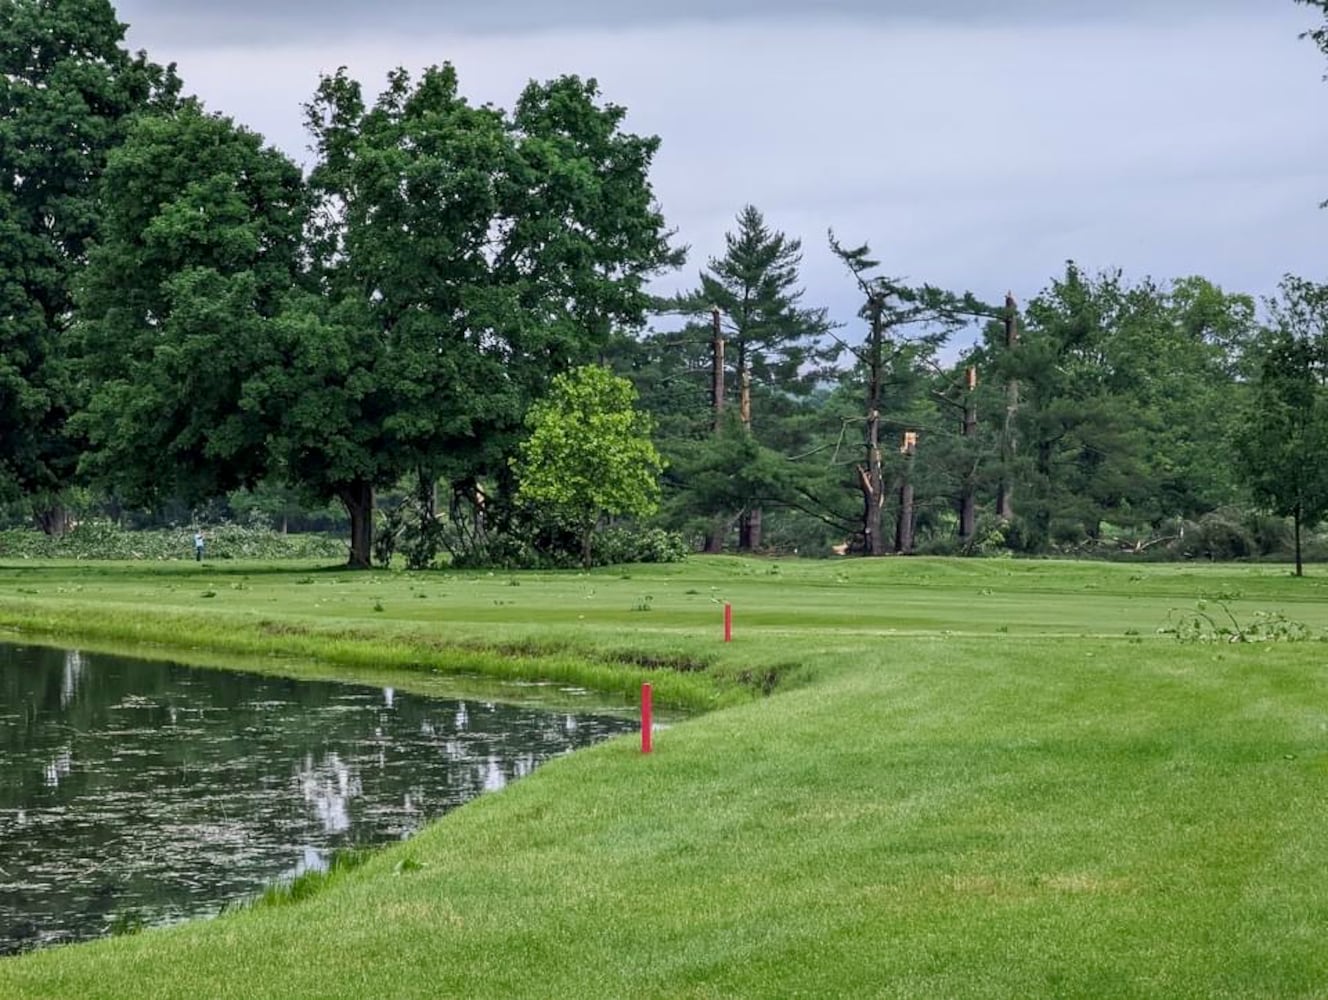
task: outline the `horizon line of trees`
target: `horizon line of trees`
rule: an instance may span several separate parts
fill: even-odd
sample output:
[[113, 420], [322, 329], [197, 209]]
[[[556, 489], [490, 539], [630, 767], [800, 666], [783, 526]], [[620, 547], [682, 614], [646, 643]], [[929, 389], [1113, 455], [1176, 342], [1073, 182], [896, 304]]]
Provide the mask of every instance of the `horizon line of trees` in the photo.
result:
[[[351, 566], [371, 564], [383, 492], [391, 494], [380, 555], [408, 541], [411, 565], [571, 552], [588, 565], [596, 527], [623, 516], [676, 531], [706, 551], [851, 552], [1148, 550], [1208, 524], [1210, 537], [1253, 517], [1288, 518], [1299, 572], [1302, 534], [1328, 513], [1328, 476], [1319, 460], [1328, 442], [1328, 288], [1289, 275], [1264, 309], [1195, 275], [1163, 283], [1085, 270], [1073, 261], [1025, 306], [892, 278], [868, 246], [827, 239], [862, 304], [856, 330], [831, 323], [825, 308], [803, 302], [801, 245], [748, 204], [690, 292], [659, 299], [649, 284], [686, 261], [655, 200], [648, 174], [660, 140], [624, 130], [625, 110], [575, 75], [527, 85], [510, 111], [466, 101], [452, 66], [392, 71], [376, 98], [343, 70], [322, 77], [304, 111], [316, 162], [307, 174], [254, 133], [186, 96], [176, 70], [123, 50], [124, 30], [108, 0], [0, 0], [0, 505], [27, 512], [49, 534], [65, 531], [73, 497], [116, 511], [193, 510], [224, 497], [281, 496], [286, 511], [341, 505], [349, 522]], [[977, 327], [978, 340], [952, 362], [942, 360], [954, 335]], [[1239, 541], [1208, 538], [1208, 551], [1241, 554]]]

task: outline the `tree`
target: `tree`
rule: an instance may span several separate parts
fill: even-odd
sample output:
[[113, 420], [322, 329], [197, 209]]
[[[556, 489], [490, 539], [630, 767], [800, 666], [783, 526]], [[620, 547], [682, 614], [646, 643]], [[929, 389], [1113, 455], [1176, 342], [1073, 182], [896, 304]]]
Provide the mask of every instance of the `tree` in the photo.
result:
[[[749, 204], [738, 213], [736, 230], [725, 234], [726, 255], [708, 261], [708, 271], [700, 274], [700, 288], [676, 299], [675, 308], [686, 314], [709, 317], [716, 308], [733, 362], [741, 423], [748, 433], [753, 433], [753, 384], [774, 392], [807, 395], [819, 371], [816, 363], [826, 360], [818, 341], [831, 328], [824, 308], [802, 308], [803, 291], [798, 288], [802, 243], [768, 227], [760, 210]], [[739, 548], [747, 552], [761, 547], [762, 511], [755, 497], [747, 497], [741, 508]]]
[[1303, 527], [1312, 527], [1328, 513], [1328, 468], [1322, 460], [1328, 448], [1328, 287], [1288, 276], [1280, 286], [1280, 298], [1269, 303], [1273, 324], [1262, 352], [1262, 364], [1252, 398], [1234, 440], [1239, 469], [1256, 500], [1276, 514], [1293, 519], [1296, 576], [1303, 575], [1301, 535]]
[[0, 0], [0, 428], [0, 491], [30, 495], [45, 530], [57, 532], [64, 528], [59, 494], [73, 479], [82, 445], [66, 424], [78, 401], [78, 383], [70, 370], [66, 338], [73, 316], [73, 284], [85, 262], [88, 246], [98, 232], [101, 205], [96, 188], [109, 152], [121, 142], [134, 112], [172, 107], [180, 86], [172, 66], [164, 69], [122, 49], [124, 31], [108, 0]]
[[572, 527], [580, 538], [583, 566], [591, 566], [593, 532], [604, 515], [648, 516], [658, 508], [662, 461], [650, 438], [651, 418], [635, 408], [636, 393], [630, 382], [597, 365], [587, 365], [554, 378], [549, 395], [531, 408], [527, 421], [531, 434], [520, 446], [518, 500], [537, 507], [546, 519]]
[[527, 86], [510, 118], [494, 107], [472, 107], [460, 94], [453, 68], [428, 68], [416, 83], [397, 69], [373, 106], [366, 106], [359, 85], [341, 72], [323, 79], [306, 115], [319, 159], [309, 180], [318, 202], [310, 245], [319, 300], [310, 300], [286, 324], [295, 359], [285, 398], [291, 402], [281, 439], [285, 466], [295, 481], [344, 503], [352, 522], [351, 564], [369, 564], [375, 490], [413, 474], [431, 483], [440, 472], [454, 482], [505, 473], [526, 408], [556, 373], [594, 358], [614, 329], [643, 323], [648, 276], [677, 262], [646, 177], [658, 141], [621, 132], [623, 108], [599, 104], [596, 84], [573, 77]]
[[[865, 299], [861, 314], [869, 324], [865, 344], [848, 348], [858, 361], [865, 397], [863, 424], [864, 461], [854, 469], [863, 504], [860, 535], [862, 552], [873, 556], [884, 555], [887, 549], [882, 516], [890, 493], [881, 432], [889, 376], [913, 378], [922, 359], [929, 360], [950, 334], [974, 316], [993, 316], [996, 310], [977, 301], [971, 294], [959, 296], [927, 284], [917, 289], [877, 273], [879, 262], [871, 258], [869, 245], [852, 248], [843, 247], [831, 233], [829, 246], [853, 277]], [[905, 442], [901, 447], [900, 473], [903, 498], [895, 534], [897, 549], [912, 551], [912, 503], [908, 473], [913, 462], [914, 448]], [[908, 333], [920, 327], [922, 334]], [[901, 433], [911, 429], [901, 425]]]
[[[1236, 486], [1227, 456], [1230, 427], [1242, 389], [1238, 376], [1241, 356], [1253, 331], [1253, 303], [1247, 296], [1231, 295], [1197, 277], [1162, 285], [1151, 281], [1127, 282], [1118, 270], [1091, 275], [1069, 261], [1064, 274], [1028, 304], [1018, 350], [1008, 350], [1004, 329], [993, 324], [972, 360], [991, 382], [1018, 382], [1021, 403], [1012, 426], [1020, 441], [1019, 454], [1002, 458], [1002, 480], [1015, 483], [1023, 498], [1015, 525], [1020, 544], [1033, 549], [1052, 544], [1096, 544], [1106, 527], [1149, 531], [1169, 519], [1192, 519], [1236, 499]], [[1001, 401], [978, 394], [993, 424], [1000, 417]]]
[[90, 387], [90, 398], [75, 422], [94, 446], [83, 467], [131, 503], [151, 505], [171, 496], [194, 502], [257, 483], [270, 467], [269, 442], [278, 429], [279, 408], [271, 405], [273, 373], [288, 364], [275, 324], [299, 271], [305, 201], [299, 168], [253, 133], [189, 101], [173, 113], [140, 118], [109, 158], [99, 189], [104, 208], [99, 242], [91, 251], [78, 296], [78, 371]]

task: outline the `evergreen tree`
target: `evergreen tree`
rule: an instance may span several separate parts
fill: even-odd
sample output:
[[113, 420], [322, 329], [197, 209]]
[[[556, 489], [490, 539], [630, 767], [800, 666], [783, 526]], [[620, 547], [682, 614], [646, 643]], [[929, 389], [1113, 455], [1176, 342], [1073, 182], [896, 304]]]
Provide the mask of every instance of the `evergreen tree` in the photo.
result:
[[[737, 229], [725, 234], [726, 254], [709, 260], [708, 269], [700, 274], [700, 288], [678, 298], [676, 308], [688, 315], [709, 316], [718, 308], [727, 359], [731, 358], [740, 425], [760, 442], [769, 436], [754, 412], [754, 401], [762, 392], [806, 397], [827, 357], [820, 340], [831, 328], [825, 309], [803, 307], [799, 271], [802, 259], [801, 242], [769, 227], [759, 209], [747, 204], [737, 216]], [[762, 511], [759, 493], [745, 497], [741, 505], [739, 548], [747, 552], [762, 547]], [[716, 510], [715, 515], [733, 514], [733, 510]], [[768, 483], [768, 476], [756, 480]]]

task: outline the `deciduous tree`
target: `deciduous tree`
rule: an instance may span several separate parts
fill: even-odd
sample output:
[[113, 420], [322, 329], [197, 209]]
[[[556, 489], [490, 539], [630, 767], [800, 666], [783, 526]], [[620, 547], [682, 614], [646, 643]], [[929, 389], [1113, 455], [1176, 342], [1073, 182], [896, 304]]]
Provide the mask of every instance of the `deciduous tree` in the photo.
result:
[[580, 540], [583, 565], [591, 566], [593, 531], [604, 515], [650, 515], [659, 507], [661, 459], [650, 438], [651, 419], [635, 408], [636, 393], [630, 382], [597, 365], [588, 365], [556, 377], [547, 396], [531, 408], [527, 421], [531, 434], [520, 447], [518, 499], [537, 508], [546, 519], [574, 528]]
[[90, 397], [76, 423], [94, 445], [83, 466], [130, 502], [150, 505], [172, 496], [196, 502], [257, 482], [270, 467], [269, 443], [279, 426], [281, 401], [272, 391], [289, 359], [275, 324], [299, 271], [306, 201], [300, 171], [286, 156], [262, 145], [261, 137], [188, 102], [172, 113], [139, 118], [109, 160], [99, 190], [104, 209], [99, 243], [91, 250], [78, 297], [79, 372], [89, 385]]
[[1254, 392], [1235, 438], [1239, 468], [1255, 499], [1280, 516], [1293, 518], [1296, 576], [1303, 575], [1302, 530], [1318, 523], [1328, 512], [1328, 419], [1328, 287], [1289, 277], [1281, 284], [1280, 297], [1270, 302], [1273, 323], [1261, 353], [1262, 362]]
[[108, 0], [0, 0], [0, 429], [0, 494], [28, 494], [46, 530], [61, 531], [64, 520], [58, 496], [73, 478], [83, 443], [69, 433], [68, 418], [79, 403], [77, 381], [70, 370], [66, 336], [73, 318], [73, 285], [98, 229], [102, 205], [96, 188], [109, 152], [121, 142], [131, 116], [140, 110], [171, 107], [180, 88], [176, 74], [122, 48], [124, 30]]

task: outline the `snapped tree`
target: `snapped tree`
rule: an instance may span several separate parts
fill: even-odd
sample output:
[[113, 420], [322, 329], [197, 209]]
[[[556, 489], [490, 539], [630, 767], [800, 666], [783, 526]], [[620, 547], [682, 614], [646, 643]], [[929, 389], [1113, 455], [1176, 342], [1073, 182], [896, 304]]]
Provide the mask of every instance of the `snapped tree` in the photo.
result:
[[[803, 290], [798, 287], [802, 242], [770, 228], [758, 208], [748, 204], [737, 214], [737, 228], [725, 235], [726, 254], [709, 260], [708, 269], [700, 274], [700, 287], [677, 298], [672, 307], [687, 315], [713, 319], [716, 343], [725, 343], [735, 378], [739, 420], [747, 434], [762, 437], [754, 432], [753, 397], [754, 385], [775, 393], [806, 397], [828, 357], [819, 341], [831, 328], [824, 308], [802, 307]], [[739, 549], [745, 552], [760, 548], [762, 541], [762, 513], [760, 493], [743, 498], [739, 508]], [[732, 519], [733, 509], [716, 508], [715, 517]], [[723, 421], [716, 421], [715, 433], [723, 433]]]
[[[869, 245], [846, 248], [830, 233], [830, 248], [850, 273], [865, 299], [861, 312], [868, 325], [867, 340], [861, 345], [843, 344], [856, 359], [864, 382], [865, 410], [862, 417], [864, 458], [855, 468], [857, 485], [862, 497], [860, 548], [865, 555], [885, 555], [888, 545], [882, 517], [890, 488], [881, 435], [887, 378], [893, 370], [915, 371], [918, 360], [929, 357], [951, 334], [975, 316], [992, 316], [996, 312], [967, 293], [961, 296], [927, 285], [915, 288], [877, 273], [880, 263], [872, 258]], [[896, 551], [911, 551], [913, 504], [910, 476], [918, 442], [901, 435], [899, 474], [902, 499], [894, 537]]]

